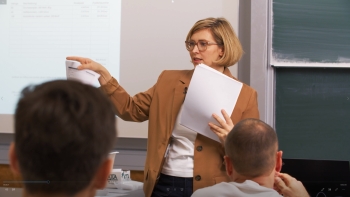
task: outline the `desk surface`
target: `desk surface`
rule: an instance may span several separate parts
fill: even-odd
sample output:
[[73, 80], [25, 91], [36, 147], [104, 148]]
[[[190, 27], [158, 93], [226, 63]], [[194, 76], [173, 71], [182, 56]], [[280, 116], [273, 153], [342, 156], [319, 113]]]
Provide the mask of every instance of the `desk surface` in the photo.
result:
[[[102, 197], [106, 196], [111, 197], [120, 197], [118, 196], [127, 197], [144, 197], [144, 193], [142, 189], [140, 190], [129, 191], [129, 190], [110, 189], [107, 189], [103, 190], [98, 190], [95, 197]], [[0, 187], [0, 196], [3, 197], [22, 197], [22, 188], [12, 188]]]

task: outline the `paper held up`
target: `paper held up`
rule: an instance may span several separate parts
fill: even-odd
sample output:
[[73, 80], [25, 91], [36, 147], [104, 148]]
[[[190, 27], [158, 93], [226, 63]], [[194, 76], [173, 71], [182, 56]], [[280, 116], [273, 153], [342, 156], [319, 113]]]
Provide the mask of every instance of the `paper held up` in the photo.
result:
[[66, 60], [66, 75], [68, 80], [76, 80], [89, 85], [93, 85], [100, 76], [101, 75], [91, 70], [86, 69], [80, 70], [77, 69], [78, 66], [82, 64], [78, 61]]
[[219, 138], [210, 128], [208, 124], [210, 122], [220, 125], [212, 116], [213, 112], [219, 116], [224, 120], [221, 111], [223, 109], [230, 115], [231, 115], [235, 106], [243, 85], [242, 83], [229, 77], [206, 65], [201, 64], [196, 66], [196, 67], [189, 85], [181, 114], [180, 115], [180, 124], [194, 131], [219, 142], [220, 142]]

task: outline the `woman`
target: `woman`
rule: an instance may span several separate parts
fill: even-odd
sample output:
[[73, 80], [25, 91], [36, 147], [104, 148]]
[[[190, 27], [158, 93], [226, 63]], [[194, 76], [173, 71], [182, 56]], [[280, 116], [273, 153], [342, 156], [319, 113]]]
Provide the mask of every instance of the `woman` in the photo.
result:
[[[132, 97], [127, 93], [102, 65], [87, 58], [69, 57], [67, 59], [81, 62], [79, 69], [91, 69], [101, 74], [99, 81], [102, 89], [110, 98], [116, 107], [117, 115], [124, 120], [138, 122], [149, 120], [147, 154], [144, 172], [144, 191], [146, 197], [155, 196], [190, 196], [197, 189], [213, 185], [223, 181], [229, 181], [223, 162], [224, 150], [222, 145], [228, 132], [232, 129], [234, 124], [245, 118], [259, 118], [257, 102], [257, 94], [255, 90], [244, 84], [241, 91], [235, 107], [231, 116], [222, 111], [225, 121], [214, 114], [212, 115], [220, 124], [208, 123], [212, 131], [217, 134], [222, 143], [217, 142], [181, 126], [178, 121], [181, 108], [185, 97], [184, 90], [189, 84], [194, 70], [163, 71], [155, 85], [148, 90], [137, 94]], [[223, 18], [208, 18], [196, 22], [188, 34], [185, 43], [193, 64], [195, 66], [201, 63], [205, 64], [234, 79], [227, 67], [233, 65], [240, 59], [243, 52], [239, 41], [228, 21]]]

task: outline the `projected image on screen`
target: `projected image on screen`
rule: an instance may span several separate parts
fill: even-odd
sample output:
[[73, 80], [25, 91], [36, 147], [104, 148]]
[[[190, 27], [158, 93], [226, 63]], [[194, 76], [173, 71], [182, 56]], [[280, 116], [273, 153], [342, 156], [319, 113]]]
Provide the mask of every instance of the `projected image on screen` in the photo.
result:
[[62, 0], [58, 1], [36, 0], [7, 0], [6, 4], [0, 5], [0, 61], [0, 114], [13, 114], [15, 109], [15, 105], [18, 100], [20, 91], [26, 86], [30, 84], [38, 84], [48, 80], [61, 79], [66, 79], [65, 64], [65, 58], [72, 55], [77, 56], [88, 57], [104, 65], [111, 73], [115, 77], [119, 80], [120, 38], [121, 4], [121, 0], [86, 0], [82, 1]]

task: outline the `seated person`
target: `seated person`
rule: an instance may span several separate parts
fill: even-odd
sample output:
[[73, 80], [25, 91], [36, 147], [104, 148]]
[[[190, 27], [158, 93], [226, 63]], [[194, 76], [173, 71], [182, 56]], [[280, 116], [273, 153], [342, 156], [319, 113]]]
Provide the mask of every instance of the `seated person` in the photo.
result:
[[44, 83], [37, 86], [25, 88], [18, 102], [15, 114], [15, 129], [14, 140], [9, 149], [10, 165], [13, 172], [20, 175], [24, 180], [23, 197], [45, 197], [49, 196], [62, 197], [66, 196], [73, 197], [94, 197], [97, 190], [105, 187], [113, 162], [108, 156], [115, 144], [116, 135], [115, 116], [112, 105], [109, 100], [99, 89], [74, 81], [67, 81], [60, 80]]
[[298, 181], [286, 174], [280, 173], [282, 165], [282, 151], [278, 151], [278, 140], [275, 131], [268, 125], [262, 121], [255, 119], [245, 119], [236, 124], [232, 130], [228, 135], [225, 142], [225, 150], [226, 156], [224, 157], [226, 166], [226, 171], [232, 182], [223, 182], [210, 187], [200, 189], [194, 192], [192, 197], [217, 197], [215, 196], [226, 197], [281, 197], [281, 195], [292, 197], [310, 197], [301, 182]]

